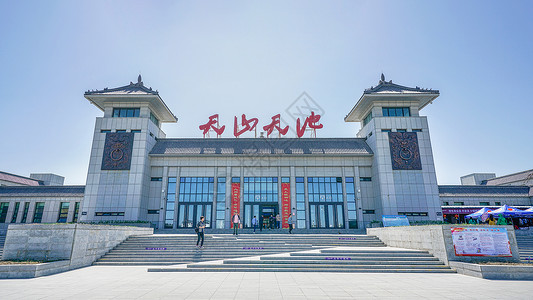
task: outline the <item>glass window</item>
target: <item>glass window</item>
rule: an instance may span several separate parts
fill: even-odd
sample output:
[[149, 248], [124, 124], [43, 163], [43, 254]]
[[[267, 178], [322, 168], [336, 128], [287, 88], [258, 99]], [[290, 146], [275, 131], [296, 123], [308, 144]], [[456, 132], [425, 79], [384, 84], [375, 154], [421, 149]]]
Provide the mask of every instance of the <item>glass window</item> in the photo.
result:
[[139, 117], [140, 113], [140, 108], [113, 108], [113, 112], [112, 117]]
[[372, 112], [370, 111], [367, 116], [363, 119], [363, 126], [364, 126], [370, 122], [372, 118]]
[[406, 117], [410, 116], [410, 108], [408, 107], [383, 107], [382, 110], [383, 116], [386, 117]]
[[174, 213], [175, 209], [176, 189], [176, 184], [177, 178], [175, 177], [168, 177], [167, 195], [165, 211], [165, 216], [164, 227], [167, 228], [173, 228], [174, 226]]
[[0, 203], [0, 223], [5, 223], [9, 206], [9, 202], [4, 202]]
[[159, 126], [159, 121], [157, 117], [151, 112], [150, 113], [150, 119], [158, 128]]
[[23, 215], [22, 218], [21, 223], [26, 223], [27, 221], [27, 217], [29, 209], [30, 202], [29, 204], [29, 202], [25, 202], [24, 207]]
[[20, 202], [16, 202], [15, 205], [14, 211], [12, 216], [11, 223], [16, 223], [19, 210], [20, 204]]
[[33, 219], [33, 223], [41, 223], [44, 211], [45, 202], [36, 202], [35, 205], [34, 215]]
[[78, 217], [79, 213], [80, 202], [75, 202], [75, 206], [73, 218], [73, 222], [76, 223], [78, 221]]
[[59, 214], [57, 222], [60, 223], [65, 223], [67, 222], [69, 207], [70, 203], [68, 202], [62, 202], [61, 201], [60, 206]]
[[360, 181], [364, 182], [365, 181], [372, 181], [371, 177], [360, 177]]

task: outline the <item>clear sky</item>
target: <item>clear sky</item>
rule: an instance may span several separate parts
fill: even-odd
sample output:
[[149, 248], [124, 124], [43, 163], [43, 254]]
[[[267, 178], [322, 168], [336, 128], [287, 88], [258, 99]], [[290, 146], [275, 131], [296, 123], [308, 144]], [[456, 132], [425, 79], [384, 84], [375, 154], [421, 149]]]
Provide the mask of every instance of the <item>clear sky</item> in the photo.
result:
[[83, 97], [84, 91], [122, 86], [136, 80], [140, 71], [146, 85], [158, 90], [163, 99], [180, 121], [176, 124], [164, 124], [163, 129], [169, 137], [202, 137], [198, 125], [205, 123], [211, 114], [218, 113], [227, 128], [224, 137], [232, 137], [233, 117], [245, 113], [249, 117], [258, 117], [262, 126], [274, 115], [283, 112], [305, 90], [324, 110], [322, 121], [325, 127], [317, 132], [317, 137], [354, 137], [359, 128], [358, 123], [345, 123], [343, 119], [366, 89], [377, 84], [381, 73], [398, 84], [438, 89], [442, 95], [420, 113], [428, 117], [438, 180], [439, 184], [458, 184], [460, 176], [475, 172], [494, 172], [501, 175], [533, 168], [532, 112], [533, 104], [530, 87], [533, 83], [533, 1], [178, 1], [6, 1], [0, 0], [0, 170], [26, 176], [33, 172], [50, 172], [65, 176], [67, 184], [85, 184], [95, 119], [103, 114]]

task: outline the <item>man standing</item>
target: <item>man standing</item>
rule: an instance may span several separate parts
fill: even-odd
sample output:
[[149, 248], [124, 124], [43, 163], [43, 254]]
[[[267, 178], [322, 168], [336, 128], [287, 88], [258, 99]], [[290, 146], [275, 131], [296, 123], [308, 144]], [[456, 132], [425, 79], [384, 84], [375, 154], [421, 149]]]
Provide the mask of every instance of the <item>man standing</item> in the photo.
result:
[[276, 223], [277, 229], [280, 229], [281, 227], [280, 228], [281, 218], [279, 214], [279, 212], [276, 216]]
[[294, 213], [291, 214], [293, 215], [290, 215], [288, 219], [289, 229], [289, 234], [292, 234], [292, 230], [293, 230], [295, 221], [294, 218]]
[[[204, 239], [204, 230], [206, 226], [205, 223], [204, 218], [205, 220], [204, 216], [201, 216], [200, 219], [201, 220], [197, 223], [196, 230], [198, 237], [197, 242], [196, 244], [197, 248], [201, 249], [205, 248], [203, 247]], [[201, 244], [200, 242], [201, 239]]]
[[232, 218], [233, 225], [234, 231], [233, 235], [238, 235], [238, 229], [241, 222], [241, 221], [240, 217], [238, 213], [235, 213]]
[[255, 215], [252, 220], [253, 232], [255, 233], [258, 223], [258, 221]]

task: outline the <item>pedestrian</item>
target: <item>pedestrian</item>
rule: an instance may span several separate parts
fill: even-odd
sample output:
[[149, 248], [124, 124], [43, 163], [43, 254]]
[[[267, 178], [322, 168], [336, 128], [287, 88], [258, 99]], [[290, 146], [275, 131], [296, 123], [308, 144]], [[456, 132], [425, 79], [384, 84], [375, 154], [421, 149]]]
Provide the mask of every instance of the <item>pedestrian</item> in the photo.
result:
[[290, 215], [288, 219], [289, 229], [289, 234], [292, 234], [292, 229], [293, 231], [295, 221], [294, 218], [294, 213], [291, 214], [293, 215]]
[[238, 229], [240, 225], [241, 221], [240, 216], [238, 213], [235, 213], [232, 218], [233, 226], [234, 230], [233, 235], [238, 235]]
[[274, 225], [275, 219], [272, 213], [271, 216], [269, 218], [269, 225], [270, 229], [274, 229]]
[[279, 212], [276, 216], [276, 221], [277, 229], [280, 229], [281, 218], [279, 214]]
[[[203, 247], [204, 239], [204, 230], [206, 226], [205, 223], [204, 218], [205, 220], [204, 216], [201, 216], [199, 221], [195, 229], [196, 232], [198, 237], [196, 245], [197, 248], [201, 249], [205, 248]], [[200, 241], [201, 239], [201, 243]]]
[[257, 226], [258, 225], [258, 221], [255, 215], [252, 220], [253, 231], [255, 234]]

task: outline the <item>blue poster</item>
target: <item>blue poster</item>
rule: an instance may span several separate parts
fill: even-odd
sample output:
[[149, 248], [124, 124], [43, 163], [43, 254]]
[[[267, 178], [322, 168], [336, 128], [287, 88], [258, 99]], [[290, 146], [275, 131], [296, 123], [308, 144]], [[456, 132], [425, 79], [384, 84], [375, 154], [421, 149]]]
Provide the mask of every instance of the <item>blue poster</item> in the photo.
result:
[[403, 226], [410, 226], [409, 221], [406, 216], [402, 215], [383, 215], [382, 218], [383, 225], [384, 227]]

